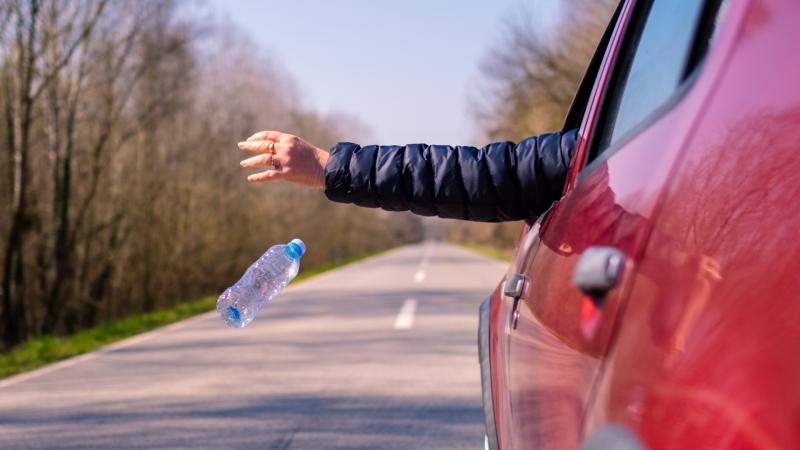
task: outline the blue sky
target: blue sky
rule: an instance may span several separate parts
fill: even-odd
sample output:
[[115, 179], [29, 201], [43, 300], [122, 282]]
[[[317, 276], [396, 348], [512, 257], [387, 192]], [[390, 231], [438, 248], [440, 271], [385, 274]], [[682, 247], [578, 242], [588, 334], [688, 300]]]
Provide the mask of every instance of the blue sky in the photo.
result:
[[476, 124], [469, 111], [470, 98], [475, 99], [480, 80], [479, 63], [502, 34], [505, 21], [524, 4], [545, 24], [553, 22], [558, 10], [558, 0], [342, 0], [209, 0], [214, 11], [237, 25], [297, 80], [307, 106], [323, 112], [342, 112], [356, 117], [368, 126], [375, 143], [398, 144], [417, 142], [461, 144], [477, 144]]

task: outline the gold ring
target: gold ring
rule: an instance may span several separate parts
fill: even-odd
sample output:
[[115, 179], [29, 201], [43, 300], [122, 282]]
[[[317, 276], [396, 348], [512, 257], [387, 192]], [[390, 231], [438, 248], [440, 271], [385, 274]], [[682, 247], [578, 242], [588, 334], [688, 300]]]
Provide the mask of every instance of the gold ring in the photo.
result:
[[267, 149], [270, 154], [274, 154], [274, 142], [270, 141], [267, 141]]

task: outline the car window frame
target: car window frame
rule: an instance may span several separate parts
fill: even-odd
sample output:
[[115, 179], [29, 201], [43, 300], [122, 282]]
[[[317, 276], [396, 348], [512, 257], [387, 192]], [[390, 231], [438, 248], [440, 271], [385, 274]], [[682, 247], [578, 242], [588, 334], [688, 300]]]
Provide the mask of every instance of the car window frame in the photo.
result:
[[591, 99], [593, 89], [604, 58], [620, 17], [625, 1], [621, 0], [616, 7], [596, 48], [584, 74], [578, 88], [565, 117], [562, 127], [562, 132], [565, 132], [580, 128]]

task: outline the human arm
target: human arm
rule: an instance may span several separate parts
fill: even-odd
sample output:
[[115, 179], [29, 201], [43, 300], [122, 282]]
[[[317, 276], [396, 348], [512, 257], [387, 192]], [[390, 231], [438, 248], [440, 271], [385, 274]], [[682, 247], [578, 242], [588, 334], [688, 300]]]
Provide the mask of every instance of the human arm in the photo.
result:
[[519, 143], [499, 142], [482, 147], [429, 145], [419, 144], [403, 146], [360, 146], [350, 143], [339, 143], [332, 149], [325, 170], [326, 196], [334, 201], [395, 211], [409, 210], [419, 215], [493, 222], [525, 219], [539, 214], [560, 197], [574, 146], [575, 132], [547, 134], [528, 138]]
[[[565, 133], [552, 133], [528, 138], [518, 143], [499, 142], [480, 148], [465, 146], [449, 146], [417, 144], [402, 146], [361, 146], [351, 143], [340, 143], [333, 147], [322, 165], [314, 173], [312, 185], [324, 186], [326, 196], [334, 201], [395, 211], [409, 210], [419, 215], [491, 222], [527, 219], [543, 212], [552, 202], [560, 197], [573, 151], [577, 132], [573, 130]], [[286, 150], [285, 143], [275, 143], [280, 169], [263, 175], [263, 179], [290, 179], [292, 161], [315, 159], [321, 161], [320, 148]], [[243, 149], [254, 151], [256, 144], [246, 144]], [[253, 181], [262, 181], [260, 174]]]

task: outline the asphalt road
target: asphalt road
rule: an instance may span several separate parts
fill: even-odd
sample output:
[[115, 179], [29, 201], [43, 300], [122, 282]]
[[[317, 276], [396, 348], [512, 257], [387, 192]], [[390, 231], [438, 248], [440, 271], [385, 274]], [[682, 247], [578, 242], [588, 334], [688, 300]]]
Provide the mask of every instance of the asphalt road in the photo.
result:
[[284, 294], [267, 306], [250, 326], [242, 330], [227, 329], [216, 315], [208, 314], [141, 335], [102, 350], [0, 382], [0, 448], [117, 449], [129, 448], [398, 449], [483, 449], [483, 429], [476, 340], [478, 306], [499, 280], [504, 266], [454, 246], [428, 243], [407, 247], [330, 272], [288, 288]]

